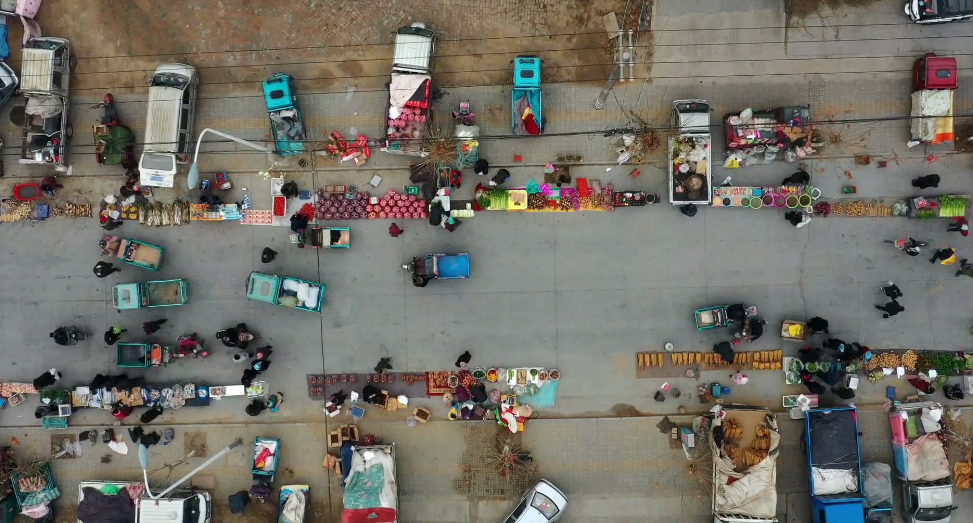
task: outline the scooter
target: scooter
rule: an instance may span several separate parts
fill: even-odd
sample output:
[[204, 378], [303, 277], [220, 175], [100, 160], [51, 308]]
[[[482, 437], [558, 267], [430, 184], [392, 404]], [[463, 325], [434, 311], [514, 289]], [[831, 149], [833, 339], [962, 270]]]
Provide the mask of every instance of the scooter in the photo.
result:
[[910, 237], [908, 238], [903, 238], [895, 240], [883, 240], [884, 243], [893, 244], [898, 249], [904, 251], [911, 256], [918, 256], [921, 251], [921, 247], [925, 247], [929, 244], [923, 241], [919, 241]]
[[459, 102], [459, 110], [451, 112], [453, 119], [462, 125], [471, 126], [475, 125], [476, 114], [470, 110], [470, 105], [469, 101]]
[[178, 345], [175, 351], [160, 347], [158, 354], [153, 348], [152, 360], [153, 366], [161, 366], [166, 367], [173, 359], [189, 357], [198, 358], [205, 358], [209, 356], [209, 352], [205, 350], [196, 333], [186, 336], [177, 337]]
[[[88, 338], [88, 334], [80, 329], [72, 326], [73, 327], [58, 327], [67, 330], [67, 340], [66, 345], [75, 345], [78, 341], [82, 341]], [[51, 338], [55, 336], [54, 332], [50, 333]]]
[[93, 106], [92, 109], [103, 108], [103, 114], [101, 120], [101, 125], [111, 127], [118, 126], [120, 122], [117, 111], [115, 107], [113, 95], [108, 92], [104, 97], [102, 102]]

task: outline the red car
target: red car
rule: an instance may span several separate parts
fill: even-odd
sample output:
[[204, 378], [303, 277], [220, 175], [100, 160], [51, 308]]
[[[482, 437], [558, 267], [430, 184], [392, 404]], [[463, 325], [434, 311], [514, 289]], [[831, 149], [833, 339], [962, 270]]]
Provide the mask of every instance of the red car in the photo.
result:
[[939, 57], [934, 53], [928, 53], [915, 61], [913, 68], [913, 87], [914, 91], [929, 89], [936, 90], [950, 90], [958, 88], [957, 63], [955, 57]]

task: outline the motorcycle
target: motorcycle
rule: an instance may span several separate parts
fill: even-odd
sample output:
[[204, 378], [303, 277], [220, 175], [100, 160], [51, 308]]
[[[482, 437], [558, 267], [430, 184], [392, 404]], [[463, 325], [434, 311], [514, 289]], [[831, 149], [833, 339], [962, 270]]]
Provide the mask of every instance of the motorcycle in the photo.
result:
[[210, 353], [204, 349], [202, 342], [195, 332], [190, 335], [180, 336], [176, 339], [178, 344], [176, 351], [166, 351], [162, 358], [162, 366], [167, 366], [173, 359], [189, 357], [198, 358], [207, 358]]
[[101, 125], [112, 127], [117, 126], [121, 123], [115, 106], [113, 94], [107, 93], [103, 98], [102, 102], [93, 106], [92, 109], [103, 109], [103, 114], [101, 120]]
[[60, 327], [53, 332], [50, 333], [50, 337], [54, 338], [56, 343], [60, 345], [75, 345], [79, 341], [87, 339], [88, 335], [86, 332], [76, 327]]
[[475, 125], [476, 114], [470, 110], [470, 105], [469, 101], [459, 102], [459, 110], [451, 112], [453, 118], [457, 123], [468, 126], [472, 126]]
[[921, 251], [921, 247], [925, 247], [929, 244], [923, 241], [919, 241], [909, 237], [907, 238], [902, 238], [895, 240], [886, 239], [882, 241], [885, 243], [892, 244], [899, 250], [904, 251], [911, 256], [918, 256]]

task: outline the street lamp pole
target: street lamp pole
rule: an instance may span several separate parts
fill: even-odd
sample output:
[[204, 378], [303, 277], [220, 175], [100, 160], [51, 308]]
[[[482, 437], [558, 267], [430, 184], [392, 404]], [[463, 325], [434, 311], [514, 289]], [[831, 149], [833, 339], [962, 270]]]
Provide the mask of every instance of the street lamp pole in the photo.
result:
[[153, 495], [149, 489], [148, 478], [148, 472], [150, 461], [150, 453], [145, 445], [139, 444], [138, 453], [138, 458], [143, 472], [143, 476], [146, 492], [150, 499], [158, 499], [162, 498], [167, 494], [205, 468], [238, 446], [242, 445], [242, 439], [238, 438], [218, 453], [174, 483], [162, 492], [157, 495]]
[[193, 189], [198, 185], [200, 176], [198, 164], [198, 157], [203, 136], [208, 132], [259, 151], [267, 153], [269, 163], [273, 163], [273, 149], [254, 143], [232, 135], [219, 131], [210, 128], [206, 128], [201, 131], [198, 137], [193, 161], [187, 179], [187, 184], [189, 189]]

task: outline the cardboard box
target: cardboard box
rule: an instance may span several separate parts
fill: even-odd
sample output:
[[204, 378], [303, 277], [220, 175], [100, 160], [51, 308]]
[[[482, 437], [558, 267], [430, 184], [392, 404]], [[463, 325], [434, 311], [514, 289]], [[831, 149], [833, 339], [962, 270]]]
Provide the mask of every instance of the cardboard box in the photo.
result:
[[342, 443], [342, 438], [340, 430], [336, 430], [329, 433], [328, 444], [329, 448], [333, 448], [340, 447]]
[[681, 427], [679, 431], [680, 433], [680, 439], [684, 446], [688, 448], [694, 448], [696, 445], [695, 435], [690, 427]]
[[421, 423], [426, 423], [431, 417], [431, 412], [424, 408], [416, 408], [413, 413], [414, 418]]

